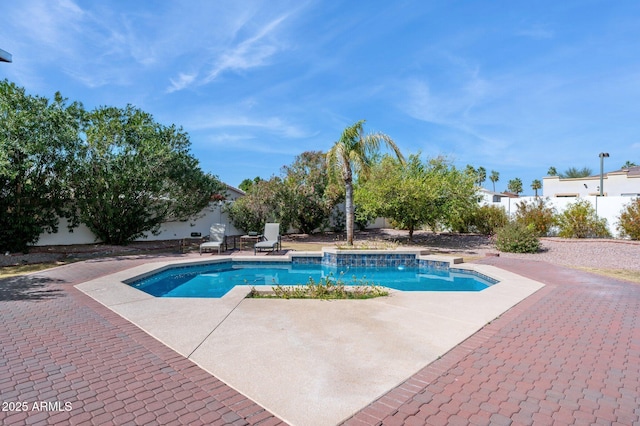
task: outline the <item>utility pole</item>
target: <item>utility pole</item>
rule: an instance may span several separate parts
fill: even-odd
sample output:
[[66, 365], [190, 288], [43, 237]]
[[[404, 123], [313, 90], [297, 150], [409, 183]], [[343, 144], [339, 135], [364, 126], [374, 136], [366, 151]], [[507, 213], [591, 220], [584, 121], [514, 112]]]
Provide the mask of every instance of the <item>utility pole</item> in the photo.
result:
[[603, 186], [603, 170], [604, 158], [608, 158], [610, 153], [606, 153], [602, 152], [599, 154], [600, 162], [600, 194], [598, 195], [602, 196], [604, 195]]

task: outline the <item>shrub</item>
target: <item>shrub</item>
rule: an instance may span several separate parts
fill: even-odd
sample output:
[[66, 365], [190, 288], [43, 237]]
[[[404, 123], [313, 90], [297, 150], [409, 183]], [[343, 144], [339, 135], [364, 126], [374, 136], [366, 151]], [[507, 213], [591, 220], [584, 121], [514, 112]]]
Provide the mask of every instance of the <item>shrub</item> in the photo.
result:
[[588, 200], [583, 200], [579, 199], [574, 203], [569, 205], [563, 213], [557, 216], [557, 220], [559, 228], [559, 236], [566, 238], [603, 238], [611, 236], [607, 226], [607, 220], [604, 218], [598, 218], [594, 208]]
[[300, 285], [286, 286], [276, 285], [272, 287], [272, 294], [260, 292], [254, 287], [247, 297], [253, 298], [307, 299], [365, 299], [388, 296], [389, 292], [383, 287], [377, 284], [371, 283], [363, 279], [358, 279], [353, 276], [352, 283], [348, 284], [343, 279], [343, 272], [337, 279], [331, 274], [321, 279], [317, 283], [311, 276], [306, 284]]
[[470, 229], [478, 233], [485, 235], [491, 235], [495, 234], [497, 229], [505, 226], [508, 222], [508, 217], [506, 211], [502, 206], [488, 205], [484, 205], [475, 210], [470, 226]]
[[253, 231], [259, 231], [263, 229], [267, 219], [257, 213], [255, 209], [251, 208], [252, 206], [246, 202], [249, 198], [243, 197], [234, 202], [226, 204], [223, 211], [228, 214], [231, 221], [235, 228], [242, 230], [246, 232]]
[[518, 205], [515, 215], [515, 221], [524, 225], [525, 226], [531, 226], [537, 236], [546, 236], [550, 234], [551, 229], [556, 223], [556, 210], [551, 206], [547, 205], [548, 199], [538, 198], [530, 202], [524, 201]]
[[494, 239], [495, 244], [497, 249], [503, 252], [522, 253], [534, 253], [538, 251], [540, 247], [539, 239], [531, 226], [525, 226], [521, 223], [513, 221], [509, 221], [505, 226], [497, 229]]
[[640, 198], [637, 198], [625, 206], [619, 217], [619, 221], [617, 227], [618, 232], [624, 237], [628, 237], [633, 240], [640, 240]]

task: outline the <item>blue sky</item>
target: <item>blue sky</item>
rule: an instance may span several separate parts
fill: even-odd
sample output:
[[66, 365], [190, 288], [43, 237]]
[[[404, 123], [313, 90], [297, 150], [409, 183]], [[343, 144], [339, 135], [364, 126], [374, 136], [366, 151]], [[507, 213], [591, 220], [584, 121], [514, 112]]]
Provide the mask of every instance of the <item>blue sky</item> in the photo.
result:
[[180, 125], [191, 135], [192, 151], [204, 169], [236, 187], [244, 178], [271, 177], [305, 150], [329, 150], [345, 127], [365, 118], [367, 131], [383, 131], [395, 140], [405, 155], [420, 152], [426, 157], [445, 155], [461, 168], [468, 164], [501, 173], [495, 190], [504, 191], [509, 180], [519, 176], [527, 194], [531, 194], [530, 181], [544, 177], [550, 165], [562, 172], [570, 167], [588, 167], [599, 174], [599, 152], [610, 152], [604, 171], [617, 169], [628, 160], [640, 165], [640, 1], [475, 1], [283, 0], [137, 1], [24, 0], [0, 2], [0, 48], [13, 54], [13, 64], [0, 64], [0, 78], [8, 78], [31, 93], [51, 97], [57, 91], [90, 109], [103, 105], [123, 107], [130, 103], [154, 115], [158, 123]]

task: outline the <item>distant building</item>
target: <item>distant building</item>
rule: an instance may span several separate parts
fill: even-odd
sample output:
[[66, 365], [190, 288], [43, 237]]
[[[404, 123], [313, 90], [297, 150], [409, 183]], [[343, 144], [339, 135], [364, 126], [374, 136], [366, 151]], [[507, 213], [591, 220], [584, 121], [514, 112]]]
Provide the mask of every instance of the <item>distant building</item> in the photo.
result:
[[503, 199], [510, 198], [520, 198], [517, 194], [509, 192], [502, 192], [502, 193], [491, 191], [481, 187], [479, 190], [479, 194], [481, 195], [483, 204], [501, 203]]
[[[543, 178], [543, 197], [575, 197], [596, 196], [600, 194], [600, 174], [582, 178], [573, 178], [563, 179], [558, 176], [548, 176]], [[603, 174], [603, 190], [604, 196], [616, 196], [631, 197], [640, 196], [640, 165], [610, 172]]]

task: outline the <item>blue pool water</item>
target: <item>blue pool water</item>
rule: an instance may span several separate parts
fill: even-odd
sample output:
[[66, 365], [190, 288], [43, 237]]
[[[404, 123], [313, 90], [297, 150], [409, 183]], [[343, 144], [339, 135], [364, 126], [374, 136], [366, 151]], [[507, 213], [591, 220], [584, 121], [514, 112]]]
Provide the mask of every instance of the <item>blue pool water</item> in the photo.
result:
[[347, 267], [341, 268], [323, 265], [266, 264], [257, 262], [224, 262], [224, 263], [172, 268], [130, 283], [133, 287], [157, 297], [183, 297], [218, 298], [223, 296], [236, 285], [263, 286], [281, 285], [285, 286], [305, 284], [312, 278], [316, 283], [327, 277], [334, 279], [339, 276], [346, 285], [376, 284], [403, 291], [481, 291], [494, 283], [470, 272], [435, 269], [394, 267], [362, 268]]

